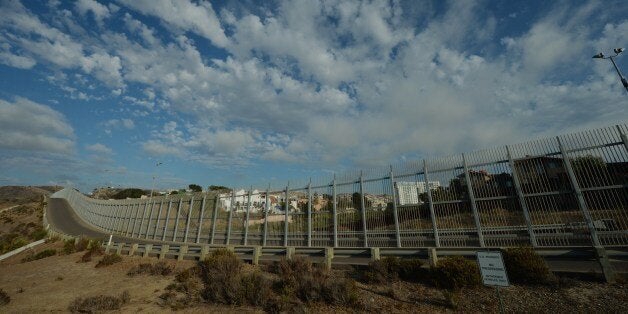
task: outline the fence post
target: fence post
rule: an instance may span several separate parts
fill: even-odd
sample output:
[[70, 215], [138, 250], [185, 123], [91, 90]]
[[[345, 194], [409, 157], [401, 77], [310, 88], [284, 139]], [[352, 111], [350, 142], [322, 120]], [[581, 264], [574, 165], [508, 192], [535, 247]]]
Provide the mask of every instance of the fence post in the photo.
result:
[[175, 241], [177, 240], [178, 228], [179, 224], [180, 212], [182, 205], [183, 200], [183, 196], [181, 196], [178, 204], [176, 214], [175, 223], [173, 235], [173, 240], [171, 241]]
[[285, 247], [289, 246], [288, 245], [289, 225], [289, 220], [288, 222], [289, 216], [289, 182], [286, 186], [285, 190], [285, 194], [284, 215], [284, 240], [283, 242]]
[[155, 204], [155, 200], [153, 199], [149, 215], [146, 232], [145, 237], [145, 239], [148, 239], [149, 232], [153, 215]]
[[426, 160], [424, 158], [423, 163], [423, 171], [424, 175], [425, 189], [427, 194], [431, 219], [436, 247], [440, 247], [441, 246], [435, 213], [434, 207], [431, 190], [429, 183], [429, 179]]
[[463, 164], [465, 175], [465, 179], [467, 186], [472, 210], [474, 217], [475, 223], [477, 230], [479, 243], [481, 247], [485, 247], [485, 246], [479, 215], [477, 208], [475, 198], [473, 190], [472, 183], [466, 160], [465, 154], [462, 154]]
[[126, 227], [122, 227], [125, 229], [124, 234], [126, 236], [128, 236], [130, 227], [131, 219], [134, 207], [135, 207], [132, 201], [128, 203], [127, 207], [124, 220]]
[[164, 224], [163, 231], [161, 239], [163, 241], [165, 241], [167, 230], [167, 229], [169, 222], [172, 205], [173, 202], [171, 198], [169, 201], [169, 202], [166, 216]]
[[163, 198], [160, 202], [158, 213], [153, 232], [153, 236], [152, 239], [155, 240], [156, 238], [156, 234], [160, 220], [161, 220], [161, 214], [163, 206]]
[[189, 232], [190, 225], [193, 208], [194, 196], [192, 196], [191, 200], [190, 198], [190, 203], [186, 221], [186, 226], [184, 234], [184, 238], [183, 242], [187, 242], [187, 240]]
[[196, 243], [200, 243], [200, 239], [203, 222], [204, 210], [206, 202], [206, 195], [204, 195], [202, 200], [201, 205], [199, 219], [196, 238]]
[[333, 208], [332, 206], [333, 212], [333, 240], [334, 246], [332, 247], [338, 247], [338, 231], [337, 210], [337, 205], [336, 184], [336, 177], [335, 173], [333, 178], [332, 185], [332, 202]]
[[251, 205], [251, 198], [252, 190], [252, 186], [251, 186], [248, 192], [247, 208], [246, 213], [245, 223], [244, 238], [244, 245], [247, 245], [248, 243], [248, 237], [249, 221]]
[[270, 185], [269, 183], [266, 193], [265, 210], [263, 232], [263, 238], [262, 245], [266, 247], [267, 239], [267, 231], [268, 221], [268, 217], [270, 202], [270, 193], [269, 195], [270, 189]]
[[137, 236], [139, 239], [141, 236], [141, 234], [145, 219], [149, 204], [149, 200], [147, 200], [145, 204], [144, 209], [140, 223], [140, 224]]
[[229, 213], [228, 219], [227, 234], [226, 245], [229, 245], [230, 243], [231, 232], [232, 224], [232, 220], [234, 207], [235, 199], [235, 189], [232, 189], [231, 196], [230, 208]]
[[136, 211], [135, 218], [133, 220], [133, 224], [131, 232], [131, 237], [133, 237], [134, 236], [135, 228], [137, 221], [139, 217], [139, 209], [141, 205], [142, 204], [138, 202], [137, 206], [136, 207]]
[[581, 211], [582, 211], [584, 217], [592, 239], [593, 245], [597, 247], [601, 246], [596, 230], [593, 224], [592, 218], [582, 192], [580, 188], [573, 170], [570, 159], [569, 159], [560, 139], [560, 137], [556, 137], [558, 143], [561, 154], [562, 155], [566, 170], [571, 183]]
[[210, 244], [214, 244], [214, 242], [216, 226], [217, 217], [219, 208], [218, 207], [219, 202], [220, 198], [220, 193], [217, 193], [215, 197], [214, 206], [214, 210], [212, 218], [211, 235], [210, 240]]
[[307, 246], [310, 247], [312, 246], [312, 203], [311, 182], [311, 178], [310, 178], [307, 189], [308, 191], [308, 197], [307, 218], [308, 228], [307, 239]]
[[395, 232], [396, 246], [399, 248], [403, 247], [402, 246], [400, 232], [399, 218], [398, 215], [397, 200], [395, 192], [394, 177], [393, 168], [391, 164], [390, 167], [390, 173], [389, 173], [392, 191], [393, 215], [394, 222], [395, 228]]
[[359, 182], [360, 204], [361, 216], [363, 232], [364, 243], [364, 247], [368, 247], [368, 237], [367, 232], [366, 215], [366, 211], [364, 199], [363, 188], [363, 174], [361, 170], [360, 172]]
[[507, 155], [510, 167], [512, 171], [513, 184], [515, 188], [519, 202], [523, 212], [524, 217], [528, 231], [531, 243], [533, 247], [537, 247], [538, 243], [533, 228], [530, 215], [520, 183], [513, 159], [511, 153], [510, 148], [507, 144], [506, 147]]

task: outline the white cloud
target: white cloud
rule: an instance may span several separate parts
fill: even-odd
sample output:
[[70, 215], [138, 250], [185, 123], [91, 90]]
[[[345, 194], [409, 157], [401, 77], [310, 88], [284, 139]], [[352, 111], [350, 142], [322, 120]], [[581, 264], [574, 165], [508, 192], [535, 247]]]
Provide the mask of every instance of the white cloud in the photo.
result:
[[36, 65], [36, 61], [31, 58], [23, 56], [16, 55], [9, 52], [0, 52], [0, 63], [10, 66], [22, 69], [30, 69]]
[[219, 47], [223, 47], [227, 46], [229, 41], [225, 34], [220, 22], [212, 7], [210, 2], [193, 3], [187, 0], [121, 0], [120, 2], [144, 14], [156, 16], [165, 22], [186, 31], [191, 31], [211, 40], [213, 44]]
[[88, 12], [92, 13], [96, 22], [100, 25], [102, 25], [103, 20], [110, 16], [110, 12], [107, 6], [105, 6], [94, 0], [78, 0], [75, 4], [75, 8], [81, 15], [86, 16]]
[[105, 155], [109, 155], [113, 154], [113, 153], [112, 149], [100, 143], [96, 143], [91, 145], [86, 145], [85, 147], [88, 151], [99, 154]]
[[74, 132], [72, 127], [68, 123], [64, 115], [54, 110], [47, 106], [39, 104], [24, 98], [16, 98], [15, 102], [11, 102], [0, 99], [0, 138], [0, 148], [4, 149], [23, 150], [40, 151], [69, 154], [73, 152], [74, 148]]
[[110, 133], [114, 130], [119, 130], [123, 129], [130, 130], [135, 128], [135, 124], [133, 120], [131, 119], [125, 118], [121, 118], [123, 119], [110, 119], [102, 123], [105, 133], [111, 134]]

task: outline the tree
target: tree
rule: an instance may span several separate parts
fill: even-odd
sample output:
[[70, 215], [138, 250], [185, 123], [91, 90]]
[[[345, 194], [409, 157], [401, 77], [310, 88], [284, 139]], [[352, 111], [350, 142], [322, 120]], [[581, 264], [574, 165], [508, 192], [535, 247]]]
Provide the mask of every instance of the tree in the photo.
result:
[[[353, 208], [357, 210], [361, 210], [361, 200], [362, 196], [360, 193], [356, 192], [352, 194], [352, 198]], [[365, 209], [368, 208], [372, 207], [372, 203], [369, 199], [365, 198], [364, 201], [364, 205]]]
[[210, 185], [208, 189], [211, 191], [225, 192], [229, 192], [232, 190], [227, 187], [218, 185]]
[[113, 195], [112, 199], [118, 199], [135, 198], [139, 198], [143, 195], [148, 195], [149, 193], [147, 191], [135, 188], [131, 188], [129, 189], [125, 189]]
[[188, 188], [194, 192], [202, 192], [202, 187], [196, 184], [191, 184], [187, 187], [190, 187]]

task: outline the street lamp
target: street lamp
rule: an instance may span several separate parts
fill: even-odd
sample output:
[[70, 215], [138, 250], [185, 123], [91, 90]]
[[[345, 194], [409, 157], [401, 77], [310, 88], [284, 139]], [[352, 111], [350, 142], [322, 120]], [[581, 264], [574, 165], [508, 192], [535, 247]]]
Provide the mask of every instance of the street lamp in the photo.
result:
[[606, 57], [602, 52], [599, 53], [593, 56], [593, 58], [598, 59], [610, 59], [622, 83], [622, 84], [628, 93], [628, 82], [622, 75], [613, 58], [617, 56], [623, 52], [625, 48], [616, 48], [614, 49], [615, 55]]
[[150, 196], [149, 201], [149, 203], [152, 199], [153, 193], [155, 187], [155, 183], [157, 167], [162, 164], [164, 163], [160, 162], [157, 162], [155, 167], [156, 167], [152, 177], [152, 184]]

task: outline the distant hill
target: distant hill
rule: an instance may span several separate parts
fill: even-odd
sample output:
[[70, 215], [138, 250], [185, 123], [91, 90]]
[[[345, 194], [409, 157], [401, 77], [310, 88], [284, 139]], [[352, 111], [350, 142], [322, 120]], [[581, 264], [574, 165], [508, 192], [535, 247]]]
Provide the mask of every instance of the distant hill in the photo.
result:
[[6, 205], [17, 204], [21, 204], [29, 202], [35, 202], [40, 201], [42, 195], [49, 195], [57, 191], [62, 189], [64, 187], [58, 186], [0, 186], [0, 206]]

